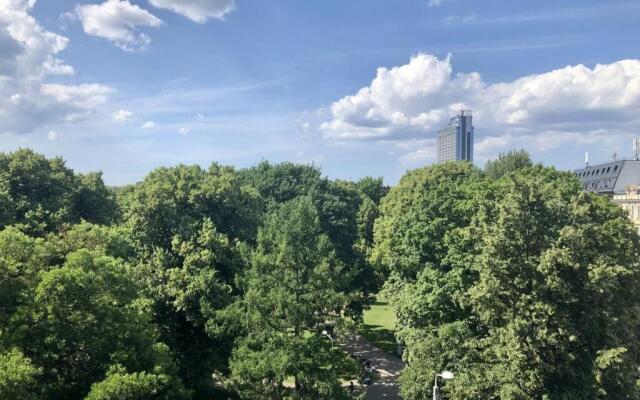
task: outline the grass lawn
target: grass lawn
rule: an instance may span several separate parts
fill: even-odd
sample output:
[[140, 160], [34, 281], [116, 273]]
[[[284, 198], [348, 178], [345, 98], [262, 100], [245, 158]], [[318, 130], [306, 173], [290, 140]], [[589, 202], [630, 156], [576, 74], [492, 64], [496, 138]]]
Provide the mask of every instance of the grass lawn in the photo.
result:
[[394, 335], [396, 319], [393, 311], [384, 298], [378, 297], [375, 303], [372, 304], [370, 309], [365, 311], [363, 317], [363, 323], [359, 328], [359, 333], [363, 335], [367, 340], [390, 354], [396, 354], [396, 343]]

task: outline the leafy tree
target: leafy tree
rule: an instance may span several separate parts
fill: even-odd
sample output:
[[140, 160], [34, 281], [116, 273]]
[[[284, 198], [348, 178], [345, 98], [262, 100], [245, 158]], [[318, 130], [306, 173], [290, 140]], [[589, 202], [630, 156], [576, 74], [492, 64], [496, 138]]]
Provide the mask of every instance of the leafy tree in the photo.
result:
[[13, 349], [5, 353], [0, 353], [0, 400], [34, 400], [41, 398], [38, 394], [38, 380], [41, 370], [36, 367], [17, 349]]
[[[274, 211], [282, 204], [302, 195], [310, 198], [318, 214], [321, 229], [329, 238], [338, 256], [351, 278], [351, 280], [344, 290], [353, 295], [349, 313], [358, 318], [364, 304], [370, 300], [370, 294], [377, 289], [373, 276], [373, 271], [366, 258], [366, 248], [362, 246], [366, 240], [360, 237], [358, 216], [360, 208], [367, 191], [377, 198], [382, 191], [381, 180], [363, 180], [360, 186], [363, 192], [360, 192], [357, 185], [341, 181], [332, 181], [322, 176], [320, 170], [312, 165], [301, 165], [288, 162], [273, 165], [265, 161], [256, 166], [240, 171], [240, 179], [257, 189], [265, 200], [265, 212]], [[371, 221], [362, 221], [362, 232], [366, 231], [365, 225]], [[369, 213], [363, 212], [362, 217], [373, 217]]]
[[78, 217], [83, 220], [90, 221], [97, 224], [109, 224], [120, 219], [118, 206], [115, 199], [115, 194], [105, 186], [102, 177], [102, 172], [94, 172], [86, 174], [80, 174], [76, 176], [75, 209]]
[[151, 172], [141, 183], [136, 186], [132, 194], [125, 196], [128, 202], [125, 209], [125, 218], [139, 251], [145, 256], [150, 256], [157, 247], [171, 252], [173, 239], [177, 236], [185, 240], [192, 239], [198, 232], [206, 219], [210, 219], [219, 231], [232, 238], [250, 242], [255, 238], [255, 233], [260, 220], [260, 199], [255, 190], [239, 182], [232, 168], [220, 166], [214, 163], [206, 171], [198, 166], [181, 165], [171, 168], [159, 168]]
[[329, 366], [337, 364], [337, 353], [333, 352], [327, 340], [320, 332], [329, 321], [338, 322], [342, 311], [347, 301], [342, 289], [348, 281], [328, 237], [322, 233], [318, 214], [311, 199], [307, 197], [300, 197], [285, 203], [268, 217], [264, 228], [259, 231], [257, 248], [252, 260], [252, 265], [243, 279], [245, 316], [245, 322], [249, 328], [247, 337], [241, 339], [233, 354], [231, 365], [232, 376], [238, 384], [243, 398], [260, 399], [280, 399], [286, 394], [284, 382], [288, 377], [293, 376], [296, 398], [306, 399], [327, 398], [337, 399], [345, 397], [345, 393], [340, 386], [337, 372]]
[[109, 364], [119, 363], [135, 371], [152, 369], [158, 356], [152, 328], [144, 315], [134, 306], [139, 293], [137, 287], [128, 275], [124, 265], [112, 258], [81, 250], [69, 255], [64, 266], [42, 273], [41, 279], [33, 291], [33, 302], [22, 305], [12, 318], [9, 337], [12, 343], [24, 351], [44, 371], [40, 383], [51, 398], [68, 399], [78, 399], [87, 393], [91, 383], [101, 380]]
[[198, 237], [191, 241], [186, 241], [175, 238], [173, 244], [173, 251], [176, 255], [175, 261], [165, 252], [157, 252], [149, 264], [139, 270], [138, 274], [146, 286], [145, 293], [153, 302], [153, 309], [156, 322], [160, 329], [161, 338], [175, 351], [181, 377], [192, 387], [201, 387], [205, 390], [214, 370], [226, 371], [227, 360], [231, 351], [237, 330], [227, 329], [224, 311], [234, 300], [237, 294], [234, 290], [235, 275], [243, 269], [243, 244], [231, 242], [226, 235], [218, 232], [211, 221], [206, 220]]
[[621, 210], [603, 198], [581, 192], [571, 174], [540, 167], [528, 167], [506, 175], [475, 201], [477, 212], [468, 225], [455, 227], [447, 233], [447, 251], [419, 273], [416, 280], [395, 283], [398, 294], [394, 299], [401, 327], [400, 336], [406, 344], [408, 366], [402, 376], [401, 388], [404, 399], [416, 399], [429, 397], [434, 374], [444, 369], [454, 370], [458, 376], [446, 386], [447, 398], [530, 399], [638, 398], [638, 318], [640, 271], [636, 257], [640, 247], [639, 239]]
[[65, 224], [78, 222], [82, 217], [90, 222], [105, 223], [110, 222], [110, 215], [115, 209], [115, 201], [106, 189], [99, 173], [75, 176], [72, 170], [67, 167], [61, 158], [48, 159], [27, 149], [20, 149], [13, 153], [0, 153], [0, 229], [13, 224], [29, 234], [39, 235], [58, 230]]
[[402, 177], [400, 181], [382, 201], [380, 208], [380, 218], [376, 221], [374, 230], [375, 244], [372, 254], [375, 263], [383, 268], [385, 276], [393, 272], [394, 278], [413, 280], [425, 268], [443, 259], [447, 252], [450, 234], [455, 228], [467, 226], [477, 209], [476, 197], [480, 196], [487, 186], [478, 170], [469, 163], [457, 162], [450, 162], [410, 171]]
[[140, 262], [137, 275], [145, 287], [144, 294], [151, 302], [151, 310], [163, 340], [175, 354], [181, 376], [189, 387], [198, 388], [196, 396], [205, 392], [214, 370], [225, 371], [236, 330], [226, 330], [219, 317], [225, 307], [232, 303], [239, 294], [235, 285], [235, 275], [243, 269], [244, 260], [241, 254], [247, 243], [255, 242], [256, 229], [261, 220], [261, 199], [256, 190], [242, 183], [233, 169], [213, 164], [206, 171], [198, 166], [179, 166], [171, 168], [160, 168], [152, 172], [139, 184], [118, 194], [125, 209], [125, 223], [131, 234]]
[[149, 373], [145, 372], [127, 373], [126, 369], [118, 365], [109, 370], [105, 379], [98, 383], [93, 384], [89, 393], [84, 400], [146, 400], [150, 399], [159, 400], [186, 400], [190, 399], [190, 394], [174, 376], [168, 375], [161, 372], [153, 372]]
[[493, 179], [498, 179], [507, 174], [521, 169], [533, 166], [533, 164], [530, 158], [529, 153], [524, 150], [511, 150], [506, 153], [500, 153], [497, 159], [493, 160], [489, 160], [486, 162], [484, 170], [487, 176]]
[[384, 196], [388, 193], [389, 189], [388, 187], [384, 186], [382, 177], [375, 178], [367, 176], [355, 182], [355, 186], [358, 191], [372, 200], [375, 204], [379, 204]]
[[11, 316], [15, 313], [19, 306], [27, 301], [29, 296], [28, 289], [34, 285], [41, 269], [45, 268], [46, 251], [42, 240], [29, 237], [15, 228], [8, 228], [0, 231], [0, 342], [2, 342], [3, 333]]

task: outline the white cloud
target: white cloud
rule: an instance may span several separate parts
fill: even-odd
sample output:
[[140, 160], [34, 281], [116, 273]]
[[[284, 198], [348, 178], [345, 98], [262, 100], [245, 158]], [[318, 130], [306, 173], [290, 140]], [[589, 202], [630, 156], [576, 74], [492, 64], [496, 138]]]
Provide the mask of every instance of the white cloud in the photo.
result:
[[475, 20], [476, 18], [476, 14], [474, 13], [469, 13], [471, 14], [463, 15], [452, 15], [448, 16], [443, 19], [443, 23], [447, 25], [453, 25], [466, 24], [471, 22]]
[[51, 141], [55, 141], [59, 140], [60, 136], [61, 135], [57, 132], [53, 130], [50, 130], [47, 135], [48, 140]]
[[148, 121], [141, 125], [142, 130], [143, 129], [152, 129], [158, 126], [156, 124], [154, 121]]
[[190, 129], [185, 127], [181, 127], [178, 131], [179, 134], [185, 136], [183, 135], [187, 135], [190, 131]]
[[48, 77], [54, 75], [73, 75], [74, 69], [59, 58], [59, 53], [66, 48], [68, 41], [66, 37], [47, 31], [29, 14], [35, 5], [36, 0], [2, 0], [0, 4], [0, 133], [29, 133], [45, 125], [84, 118], [93, 112], [95, 108], [104, 102], [113, 90], [106, 86], [97, 84], [67, 85], [45, 83]]
[[140, 27], [158, 27], [162, 25], [162, 21], [154, 15], [138, 6], [130, 3], [129, 0], [107, 0], [101, 4], [89, 4], [75, 6], [75, 15], [82, 23], [84, 31], [89, 35], [104, 38], [126, 51], [135, 51], [147, 49], [152, 39], [146, 34], [138, 31]]
[[114, 121], [119, 122], [125, 122], [131, 120], [134, 116], [133, 112], [126, 110], [121, 109], [113, 113], [112, 117], [113, 117]]
[[[419, 138], [435, 138], [437, 130], [445, 124], [450, 115], [463, 108], [473, 110], [476, 129], [477, 153], [483, 153], [483, 140], [493, 140], [493, 144], [524, 142], [555, 147], [567, 142], [552, 139], [562, 133], [563, 137], [587, 137], [596, 131], [629, 133], [640, 130], [640, 119], [637, 112], [640, 107], [640, 60], [623, 60], [590, 68], [583, 65], [569, 66], [541, 74], [531, 75], [508, 82], [487, 84], [478, 73], [453, 73], [450, 57], [441, 60], [432, 55], [418, 54], [407, 64], [389, 69], [379, 68], [371, 84], [352, 95], [347, 96], [331, 104], [331, 117], [319, 126], [326, 139], [343, 141], [347, 139], [404, 140]], [[414, 151], [413, 158], [425, 155]]]
[[197, 23], [204, 23], [210, 18], [222, 20], [229, 13], [235, 9], [235, 0], [148, 0], [152, 5], [158, 8], [170, 10], [186, 17]]
[[447, 0], [428, 0], [428, 4], [427, 2], [428, 7], [438, 7], [442, 5], [445, 1], [449, 1]]

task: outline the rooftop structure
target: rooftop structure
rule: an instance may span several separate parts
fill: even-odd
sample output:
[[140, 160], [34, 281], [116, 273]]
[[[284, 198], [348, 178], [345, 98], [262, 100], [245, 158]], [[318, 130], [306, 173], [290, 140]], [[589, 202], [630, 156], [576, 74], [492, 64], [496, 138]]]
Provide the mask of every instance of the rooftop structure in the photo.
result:
[[617, 160], [606, 163], [595, 165], [588, 165], [585, 167], [574, 171], [577, 178], [581, 181], [583, 190], [606, 194], [624, 193], [627, 186], [640, 184], [640, 160]]

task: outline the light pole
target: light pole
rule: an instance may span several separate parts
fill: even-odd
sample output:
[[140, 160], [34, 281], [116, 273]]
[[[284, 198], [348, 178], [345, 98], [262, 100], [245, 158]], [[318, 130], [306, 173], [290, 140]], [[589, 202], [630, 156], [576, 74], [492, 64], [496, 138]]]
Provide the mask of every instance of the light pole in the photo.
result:
[[442, 373], [436, 375], [434, 382], [433, 391], [433, 400], [440, 400], [440, 389], [438, 386], [438, 377], [439, 377], [445, 380], [449, 380], [454, 378], [454, 374], [451, 372], [447, 371], [443, 371]]
[[331, 340], [331, 349], [333, 352], [334, 346], [334, 340], [331, 335], [326, 331], [328, 330], [323, 330], [321, 334], [327, 337]]

